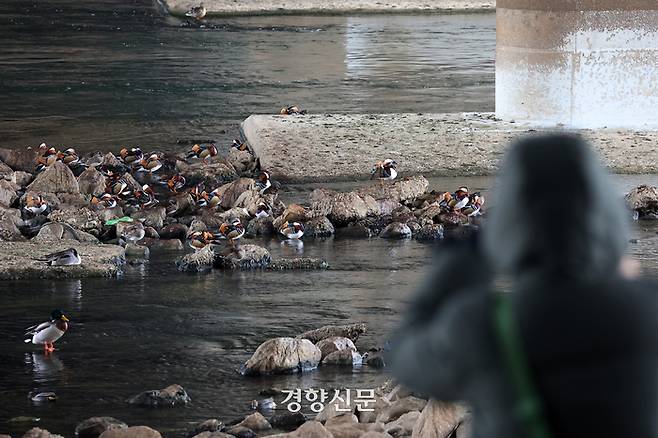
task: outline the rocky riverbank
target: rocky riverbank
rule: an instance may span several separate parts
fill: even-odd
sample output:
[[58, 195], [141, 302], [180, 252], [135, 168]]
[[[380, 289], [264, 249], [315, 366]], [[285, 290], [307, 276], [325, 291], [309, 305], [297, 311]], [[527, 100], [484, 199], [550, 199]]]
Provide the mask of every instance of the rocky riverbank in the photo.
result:
[[[293, 389], [286, 390], [275, 388], [263, 390], [245, 411], [251, 409], [252, 413], [237, 419], [210, 418], [192, 426], [182, 435], [188, 438], [252, 438], [262, 436], [324, 438], [401, 438], [405, 437], [434, 438], [447, 437], [452, 432], [457, 437], [468, 436], [469, 409], [461, 405], [442, 403], [411, 392], [391, 381], [379, 387], [355, 390], [350, 398], [344, 390], [330, 389], [300, 388], [297, 396]], [[382, 368], [385, 364], [382, 350], [371, 350], [361, 354], [357, 349], [359, 337], [367, 331], [365, 324], [350, 324], [339, 326], [326, 326], [291, 337], [273, 338], [262, 343], [243, 366], [241, 372], [246, 380], [257, 374], [261, 380], [272, 374], [296, 372], [312, 372], [318, 367], [337, 367], [350, 370], [354, 367]], [[74, 430], [77, 438], [160, 438], [156, 424], [131, 426], [113, 417], [93, 417], [81, 421]], [[189, 394], [181, 385], [173, 384], [161, 389], [144, 391], [126, 400], [125, 404], [147, 409], [179, 409], [193, 402], [194, 394]], [[59, 437], [43, 429], [33, 428], [23, 436], [27, 438]], [[314, 406], [308, 398], [308, 391], [326, 392], [327, 397], [318, 398]], [[13, 423], [30, 418], [18, 417]], [[294, 403], [301, 403], [299, 411]]]
[[307, 0], [249, 0], [236, 2], [232, 0], [207, 0], [200, 2], [189, 0], [163, 0], [163, 2], [172, 15], [183, 16], [193, 6], [203, 3], [209, 16], [262, 15], [286, 15], [295, 14], [299, 15], [340, 14], [389, 13], [387, 14], [410, 13], [447, 12], [471, 12], [494, 11], [496, 5], [495, 0], [436, 0], [432, 1], [416, 0], [397, 0], [391, 1], [363, 0], [335, 0], [329, 1]]

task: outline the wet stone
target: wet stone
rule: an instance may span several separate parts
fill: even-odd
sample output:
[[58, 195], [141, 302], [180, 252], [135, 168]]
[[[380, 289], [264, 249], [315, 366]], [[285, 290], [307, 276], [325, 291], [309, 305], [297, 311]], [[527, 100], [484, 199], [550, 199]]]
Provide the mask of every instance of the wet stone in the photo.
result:
[[76, 437], [81, 438], [96, 438], [107, 430], [119, 428], [125, 429], [129, 427], [123, 422], [112, 417], [91, 417], [81, 422], [76, 426], [75, 433]]
[[275, 428], [285, 430], [292, 430], [301, 425], [305, 423], [307, 419], [303, 413], [299, 412], [285, 412], [277, 414], [270, 418], [270, 424]]
[[192, 400], [181, 385], [174, 384], [160, 390], [152, 390], [143, 392], [128, 400], [129, 403], [135, 405], [151, 407], [170, 407], [188, 404]]

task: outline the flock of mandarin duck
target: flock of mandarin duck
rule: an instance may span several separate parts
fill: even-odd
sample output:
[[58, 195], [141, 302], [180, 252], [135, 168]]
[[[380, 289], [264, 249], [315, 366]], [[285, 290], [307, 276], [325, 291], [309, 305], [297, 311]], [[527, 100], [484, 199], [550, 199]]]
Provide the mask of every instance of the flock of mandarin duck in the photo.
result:
[[[222, 199], [218, 188], [207, 192], [203, 183], [191, 184], [181, 173], [165, 174], [168, 168], [166, 160], [160, 153], [145, 153], [138, 147], [120, 149], [117, 157], [122, 167], [99, 164], [94, 167], [105, 176], [105, 193], [91, 198], [90, 203], [97, 208], [113, 208], [120, 205], [130, 211], [149, 209], [160, 204], [161, 200], [151, 184], [145, 183], [138, 189], [133, 189], [126, 179], [126, 170], [137, 180], [148, 181], [163, 188], [165, 194], [177, 195], [188, 192], [198, 208], [219, 209]], [[239, 218], [232, 218], [220, 225], [216, 231], [192, 231], [187, 235], [188, 245], [196, 251], [223, 242], [234, 248], [245, 233], [245, 227]], [[471, 193], [467, 187], [460, 187], [454, 192], [441, 192], [436, 201], [442, 210], [470, 217], [481, 215], [484, 198], [479, 192]], [[46, 355], [54, 350], [53, 343], [67, 331], [69, 318], [60, 310], [53, 310], [50, 321], [28, 328], [26, 342], [43, 345]], [[68, 166], [76, 176], [87, 168], [73, 148], [60, 151], [43, 143], [39, 146], [35, 169], [39, 173], [58, 161]], [[113, 220], [114, 224], [126, 220], [119, 240], [120, 244], [137, 243], [147, 235], [143, 223], [126, 217]], [[82, 258], [74, 247], [65, 250], [49, 254], [39, 259], [51, 266], [69, 266], [81, 264]], [[23, 202], [22, 213], [28, 219], [46, 215], [51, 211], [46, 199], [38, 195], [28, 195]], [[369, 178], [379, 180], [381, 184], [397, 179], [397, 163], [394, 159], [385, 159], [374, 164]], [[215, 142], [194, 144], [184, 157], [187, 162], [194, 161], [205, 163], [219, 153]], [[278, 232], [287, 239], [300, 239], [304, 234], [304, 224], [294, 221], [286, 221], [279, 227]], [[273, 188], [268, 171], [260, 169], [255, 184], [262, 196]], [[256, 219], [272, 215], [272, 207], [261, 201], [255, 214]], [[294, 105], [281, 109], [280, 115], [299, 115], [307, 113]], [[231, 147], [244, 151], [249, 149], [245, 143], [237, 139], [232, 142]]]

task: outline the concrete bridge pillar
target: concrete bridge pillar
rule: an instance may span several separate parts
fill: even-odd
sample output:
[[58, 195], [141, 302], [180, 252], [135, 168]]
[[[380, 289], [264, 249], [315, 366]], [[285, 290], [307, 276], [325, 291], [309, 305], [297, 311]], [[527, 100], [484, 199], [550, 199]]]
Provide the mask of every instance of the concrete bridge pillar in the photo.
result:
[[496, 113], [501, 119], [532, 123], [542, 126], [564, 125], [575, 128], [617, 128], [658, 129], [658, 0], [497, 0]]

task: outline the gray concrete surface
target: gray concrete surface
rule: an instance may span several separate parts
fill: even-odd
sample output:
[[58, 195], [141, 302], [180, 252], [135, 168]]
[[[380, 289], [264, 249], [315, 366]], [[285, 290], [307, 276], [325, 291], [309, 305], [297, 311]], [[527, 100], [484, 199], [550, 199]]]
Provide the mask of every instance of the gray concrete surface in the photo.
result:
[[[500, 158], [511, 140], [520, 135], [532, 135], [546, 130], [512, 122], [502, 122], [489, 113], [455, 113], [451, 114], [372, 114], [287, 116], [273, 115], [252, 115], [241, 124], [244, 137], [260, 161], [262, 168], [270, 172], [275, 179], [286, 182], [323, 182], [368, 179], [374, 162], [388, 158], [395, 159], [399, 164], [398, 170], [401, 177], [417, 174], [429, 176], [474, 176], [495, 174]], [[608, 168], [615, 173], [658, 173], [658, 131], [602, 130], [568, 131], [580, 133], [594, 144]]]
[[172, 0], [162, 0], [169, 11], [175, 15], [183, 15], [190, 7], [203, 3], [208, 12], [208, 16], [247, 15], [321, 14], [390, 13], [414, 13], [437, 12], [466, 11], [493, 11], [496, 5], [495, 0], [391, 0], [387, 1], [371, 0], [332, 0], [328, 1], [312, 0]]

